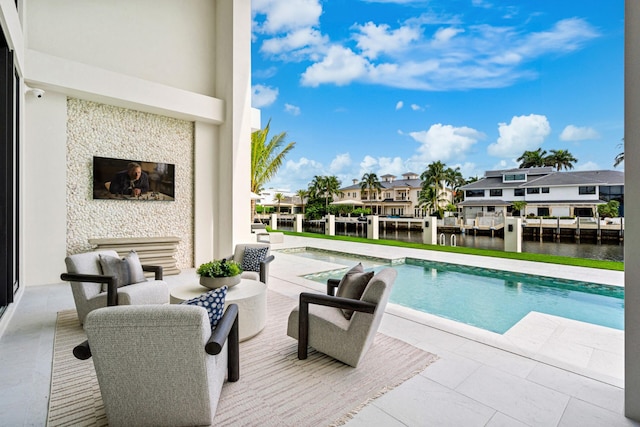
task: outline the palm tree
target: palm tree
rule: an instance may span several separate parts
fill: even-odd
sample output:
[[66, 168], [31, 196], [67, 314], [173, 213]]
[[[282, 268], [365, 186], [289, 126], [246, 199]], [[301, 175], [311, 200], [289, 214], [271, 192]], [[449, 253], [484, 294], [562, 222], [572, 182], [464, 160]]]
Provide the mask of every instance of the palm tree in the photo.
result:
[[439, 216], [442, 217], [442, 212], [443, 210], [442, 205], [449, 201], [434, 187], [423, 187], [423, 189], [420, 193], [419, 200], [420, 205], [424, 205], [427, 209], [430, 214], [437, 211]]
[[374, 173], [365, 173], [362, 178], [360, 185], [361, 191], [363, 192], [368, 189], [368, 195], [371, 202], [371, 209], [373, 214], [373, 201], [371, 198], [372, 190], [374, 190], [377, 195], [381, 192], [382, 186], [376, 174]]
[[285, 196], [283, 193], [279, 192], [274, 194], [274, 198], [277, 202], [277, 213], [280, 214], [280, 207], [282, 200], [286, 199], [285, 198]]
[[305, 198], [309, 196], [309, 192], [307, 190], [301, 189], [297, 191], [296, 194], [301, 200], [302, 208], [302, 214], [306, 213], [305, 212]]
[[452, 192], [452, 198], [451, 202], [454, 203], [459, 202], [463, 200], [462, 192], [458, 190], [467, 183], [462, 174], [459, 167], [454, 168], [456, 169], [447, 168], [447, 177], [446, 181], [451, 188]]
[[437, 210], [441, 213], [441, 204], [449, 201], [445, 196], [444, 185], [455, 180], [456, 170], [459, 174], [459, 169], [454, 170], [446, 167], [446, 165], [440, 161], [436, 161], [429, 164], [426, 170], [421, 174], [422, 186], [421, 194], [419, 200], [428, 207], [431, 212]]
[[513, 209], [513, 210], [518, 211], [520, 216], [523, 216], [524, 210], [525, 206], [526, 208], [527, 202], [525, 201], [513, 201], [512, 203], [511, 201], [511, 205]]
[[[617, 155], [616, 156], [614, 162], [614, 167], [616, 167], [623, 162], [624, 162], [624, 150]], [[624, 148], [623, 145], [623, 143], [622, 143], [617, 146]], [[623, 140], [624, 142], [624, 137]]]
[[545, 161], [545, 157], [547, 152], [539, 148], [534, 151], [526, 151], [516, 160], [520, 162], [519, 168], [541, 167], [546, 165]]
[[316, 198], [323, 197], [325, 200], [325, 212], [328, 212], [328, 208], [329, 198], [331, 198], [335, 195], [341, 194], [340, 187], [341, 183], [336, 176], [315, 176], [309, 186], [309, 195]]
[[549, 155], [545, 159], [545, 165], [555, 167], [557, 171], [559, 171], [564, 168], [566, 170], [573, 169], [574, 166], [573, 163], [578, 161], [569, 151], [562, 149], [558, 150], [551, 150]]
[[[263, 185], [273, 178], [282, 165], [287, 153], [293, 149], [296, 143], [295, 142], [285, 143], [286, 132], [282, 132], [274, 136], [267, 142], [268, 135], [270, 128], [270, 119], [264, 129], [253, 132], [251, 136], [251, 191], [258, 194], [262, 191]], [[255, 200], [252, 199], [251, 205], [252, 213], [252, 217], [255, 216]]]

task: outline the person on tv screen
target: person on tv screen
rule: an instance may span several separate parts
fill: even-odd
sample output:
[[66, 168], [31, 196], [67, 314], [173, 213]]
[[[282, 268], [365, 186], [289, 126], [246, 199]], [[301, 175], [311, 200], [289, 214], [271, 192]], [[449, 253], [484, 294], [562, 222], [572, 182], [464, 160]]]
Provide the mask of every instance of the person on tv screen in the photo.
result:
[[113, 194], [118, 194], [136, 196], [136, 197], [149, 191], [150, 186], [148, 174], [142, 171], [140, 164], [134, 162], [130, 162], [127, 167], [127, 169], [116, 173], [110, 184], [109, 191]]

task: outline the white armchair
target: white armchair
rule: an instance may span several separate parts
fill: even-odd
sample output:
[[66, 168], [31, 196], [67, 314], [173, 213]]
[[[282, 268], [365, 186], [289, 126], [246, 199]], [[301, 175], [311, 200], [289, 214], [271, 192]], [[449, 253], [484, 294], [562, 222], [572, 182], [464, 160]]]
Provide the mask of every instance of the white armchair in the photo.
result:
[[245, 269], [240, 278], [247, 279], [258, 280], [268, 285], [269, 271], [269, 264], [274, 260], [275, 256], [270, 254], [270, 244], [250, 243], [246, 244], [237, 244], [235, 247], [234, 254], [226, 258], [228, 259], [232, 259], [244, 267], [245, 263], [245, 254], [247, 250], [266, 249], [265, 257], [257, 263], [257, 268], [253, 269]]
[[[114, 276], [104, 275], [100, 262], [100, 255], [119, 257], [117, 251], [107, 250], [82, 253], [68, 256], [65, 260], [67, 272], [61, 275], [61, 280], [70, 282], [79, 320], [82, 325], [88, 313], [94, 309], [110, 305], [169, 304], [169, 291], [168, 284], [162, 280], [162, 266], [142, 266], [143, 271], [154, 272], [154, 279], [126, 286], [118, 287]], [[106, 292], [102, 284], [106, 284]]]
[[207, 310], [199, 306], [175, 305], [116, 306], [97, 309], [88, 314], [85, 325], [88, 341], [74, 348], [74, 356], [84, 360], [92, 356], [109, 426], [176, 426], [209, 425], [213, 423], [222, 387], [226, 379], [231, 382], [239, 380], [238, 310], [236, 304], [230, 304], [212, 332]]
[[[308, 346], [356, 368], [372, 343], [382, 318], [397, 272], [392, 268], [385, 268], [375, 275], [368, 283], [360, 300], [333, 296], [340, 281], [331, 279], [327, 282], [327, 295], [312, 293], [301, 293], [299, 306], [293, 309], [289, 316], [287, 334], [298, 340], [298, 359], [307, 359]], [[353, 310], [351, 318], [347, 320], [342, 309]]]

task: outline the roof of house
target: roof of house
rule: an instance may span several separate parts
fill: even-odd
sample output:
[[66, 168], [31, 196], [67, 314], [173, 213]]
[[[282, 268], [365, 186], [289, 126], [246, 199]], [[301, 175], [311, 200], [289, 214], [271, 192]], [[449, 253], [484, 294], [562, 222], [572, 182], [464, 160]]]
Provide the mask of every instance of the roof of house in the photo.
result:
[[[543, 168], [515, 169], [496, 171], [487, 171], [484, 178], [461, 187], [463, 190], [503, 188], [551, 187], [554, 186], [589, 185], [624, 185], [624, 173], [620, 171], [608, 170], [578, 171], [560, 172], [550, 168]], [[502, 182], [502, 175], [520, 171], [528, 176], [527, 182]]]
[[[593, 199], [589, 200], [547, 200], [531, 201], [527, 200], [527, 205], [544, 205], [557, 204], [564, 205], [564, 204], [593, 206], [594, 205], [605, 204], [605, 201], [598, 199]], [[507, 202], [501, 199], [471, 199], [473, 200], [468, 200], [458, 203], [458, 206], [470, 207], [481, 206], [509, 206], [513, 204], [513, 201]]]
[[[406, 187], [415, 188], [420, 188], [423, 182], [419, 179], [398, 179], [391, 182], [387, 181], [380, 181], [380, 185], [383, 190], [386, 189], [402, 188]], [[361, 190], [361, 183], [357, 183], [344, 187], [340, 188], [341, 191]]]

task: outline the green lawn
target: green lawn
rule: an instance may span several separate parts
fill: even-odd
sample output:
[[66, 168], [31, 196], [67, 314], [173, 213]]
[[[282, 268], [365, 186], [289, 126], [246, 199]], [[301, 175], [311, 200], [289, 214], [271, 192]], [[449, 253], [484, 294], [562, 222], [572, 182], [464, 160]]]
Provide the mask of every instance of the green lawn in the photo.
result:
[[411, 248], [463, 254], [488, 256], [491, 257], [513, 259], [558, 264], [602, 269], [620, 271], [624, 271], [624, 263], [616, 261], [597, 260], [530, 253], [519, 253], [473, 248], [429, 245], [391, 240], [372, 240], [364, 238], [344, 236], [330, 236], [313, 233], [300, 233], [284, 231], [285, 234], [312, 238], [347, 241], [362, 243], [374, 244], [398, 247]]

